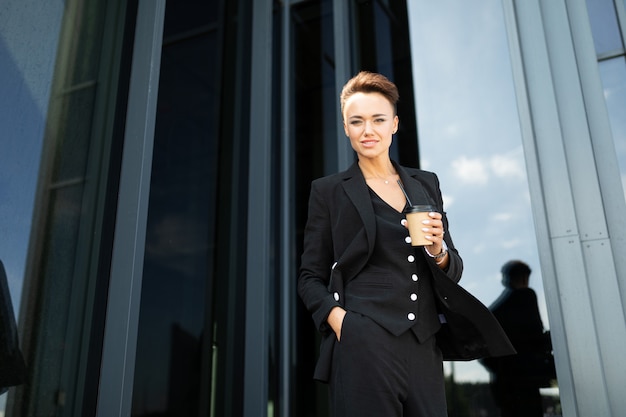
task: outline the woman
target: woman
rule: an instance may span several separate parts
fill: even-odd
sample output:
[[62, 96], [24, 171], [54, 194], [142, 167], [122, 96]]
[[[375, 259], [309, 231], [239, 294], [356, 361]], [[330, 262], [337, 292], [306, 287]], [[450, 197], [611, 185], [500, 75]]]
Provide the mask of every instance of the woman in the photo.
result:
[[[389, 148], [399, 123], [396, 111], [398, 92], [395, 85], [381, 74], [361, 72], [345, 84], [341, 94], [341, 106], [344, 128], [358, 159], [347, 171], [319, 179], [312, 183], [298, 291], [323, 337], [314, 378], [330, 383], [332, 411], [335, 416], [435, 417], [447, 415], [442, 364], [443, 358], [468, 360], [491, 354], [510, 354], [514, 352], [502, 330], [486, 308], [456, 284], [461, 277], [462, 263], [449, 234], [437, 177], [434, 173], [402, 167], [390, 159]], [[423, 223], [423, 230], [432, 244], [427, 247], [412, 247], [403, 212], [407, 204], [406, 193], [413, 204], [430, 204], [436, 208]]]

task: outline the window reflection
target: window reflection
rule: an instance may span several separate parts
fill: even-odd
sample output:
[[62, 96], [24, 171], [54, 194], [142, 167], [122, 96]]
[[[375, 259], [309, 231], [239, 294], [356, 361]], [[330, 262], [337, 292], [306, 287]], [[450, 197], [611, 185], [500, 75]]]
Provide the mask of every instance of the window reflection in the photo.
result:
[[411, 69], [411, 49], [409, 40], [409, 24], [407, 14], [408, 5], [403, 2], [393, 1], [388, 2], [374, 1], [372, 2], [356, 2], [354, 9], [357, 32], [355, 37], [356, 67], [360, 70], [366, 70], [378, 72], [387, 75], [397, 86], [401, 96], [401, 103], [398, 107], [398, 116], [401, 121], [396, 139], [392, 143], [390, 150], [391, 158], [406, 166], [419, 167], [419, 149], [418, 145], [414, 95], [414, 78]]
[[598, 55], [617, 50], [623, 47], [618, 24], [615, 6], [612, 0], [587, 0], [587, 8], [589, 15], [596, 51]]
[[208, 299], [214, 267], [214, 255], [218, 132], [219, 126], [217, 60], [211, 59], [216, 55], [219, 26], [213, 22], [217, 5], [213, 2], [168, 2], [166, 8], [154, 145], [141, 301], [135, 370], [132, 416], [206, 414], [206, 401], [201, 401], [200, 391], [208, 392], [208, 361], [211, 357], [211, 329], [209, 315], [211, 305]]
[[[475, 4], [440, 2], [409, 2], [411, 33], [422, 168], [437, 172], [441, 182], [446, 209], [451, 222], [450, 231], [465, 264], [461, 285], [487, 305], [491, 305], [502, 291], [500, 268], [508, 259], [524, 259], [534, 271], [531, 286], [537, 295], [541, 320], [545, 327], [549, 326], [530, 204], [528, 186], [502, 6], [499, 0], [491, 0]], [[449, 415], [500, 415], [489, 389], [490, 375], [477, 361], [446, 363]], [[550, 388], [541, 391], [544, 410], [559, 408], [558, 389]]]
[[[45, 114], [46, 126], [42, 145], [42, 157], [32, 172], [39, 172], [22, 293], [19, 322], [21, 344], [28, 371], [27, 383], [9, 392], [6, 416], [47, 415], [67, 415], [75, 410], [79, 413], [93, 406], [98, 384], [99, 350], [89, 348], [101, 345], [102, 310], [106, 293], [102, 290], [108, 275], [108, 262], [98, 263], [110, 248], [108, 244], [112, 236], [109, 208], [115, 204], [116, 193], [107, 194], [107, 180], [115, 181], [116, 171], [110, 158], [119, 143], [115, 141], [122, 123], [115, 127], [117, 82], [122, 60], [122, 51], [109, 47], [111, 38], [122, 37], [123, 26], [107, 25], [107, 18], [115, 21], [125, 14], [125, 9], [114, 2], [93, 1], [85, 2], [69, 2], [60, 12], [64, 12], [49, 105]], [[100, 113], [109, 114], [110, 118], [95, 116]]]
[[[293, 144], [296, 169], [294, 197], [295, 204], [296, 238], [298, 259], [302, 249], [302, 237], [307, 215], [309, 193], [311, 181], [323, 175], [331, 165], [325, 156], [331, 153], [336, 139], [337, 114], [336, 107], [332, 3], [328, 0], [323, 0], [318, 2], [308, 1], [292, 6], [291, 13], [293, 47], [292, 66], [294, 75], [293, 90]], [[302, 303], [298, 302], [296, 311], [295, 328], [297, 344], [298, 365], [296, 371], [294, 389], [294, 416], [323, 415], [326, 409], [327, 393], [312, 378], [316, 357], [316, 340], [318, 333], [311, 324], [310, 316]]]
[[624, 116], [626, 113], [626, 58], [620, 57], [598, 63], [604, 90], [604, 94], [607, 105], [615, 147], [622, 179], [622, 184], [626, 196], [626, 119]]

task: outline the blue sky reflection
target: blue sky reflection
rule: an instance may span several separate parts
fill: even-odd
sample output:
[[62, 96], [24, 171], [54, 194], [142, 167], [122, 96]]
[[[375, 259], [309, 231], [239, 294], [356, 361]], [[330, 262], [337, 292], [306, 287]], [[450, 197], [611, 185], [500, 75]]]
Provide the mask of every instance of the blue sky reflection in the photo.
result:
[[[461, 284], [487, 305], [491, 304], [502, 291], [500, 268], [509, 259], [520, 259], [528, 263], [533, 271], [530, 285], [537, 292], [544, 325], [548, 329], [548, 323], [522, 147], [502, 6], [499, 0], [476, 2], [444, 0], [436, 2], [408, 2], [416, 89], [418, 126], [422, 167], [439, 175], [453, 238], [465, 263], [465, 269]], [[455, 363], [455, 380], [460, 381], [488, 381], [488, 374], [478, 362]]]

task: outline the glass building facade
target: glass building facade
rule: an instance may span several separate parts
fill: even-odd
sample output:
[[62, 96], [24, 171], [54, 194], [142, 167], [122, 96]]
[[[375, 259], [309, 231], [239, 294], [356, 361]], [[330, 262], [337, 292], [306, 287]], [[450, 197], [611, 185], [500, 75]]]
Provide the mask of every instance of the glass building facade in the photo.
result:
[[[391, 150], [392, 158], [406, 166], [428, 165], [422, 152], [434, 138], [417, 122], [432, 103], [420, 96], [420, 83], [429, 83], [417, 68], [431, 58], [416, 50], [416, 27], [427, 27], [430, 15], [404, 0], [203, 0], [67, 0], [61, 3], [9, 0], [0, 7], [0, 192], [0, 258], [7, 272], [10, 306], [16, 314], [20, 348], [28, 368], [25, 382], [0, 397], [0, 416], [129, 416], [327, 416], [327, 387], [311, 380], [319, 337], [295, 290], [310, 181], [348, 167], [355, 159], [343, 134], [338, 97], [342, 84], [360, 69], [381, 72], [398, 84], [400, 129]], [[626, 130], [622, 116], [626, 107], [625, 8], [623, 0], [589, 0], [584, 13], [595, 47], [594, 65], [600, 75], [611, 132], [610, 152], [626, 179]], [[548, 307], [565, 416], [585, 415], [575, 349], [579, 340], [567, 332], [567, 298]], [[511, 93], [535, 79], [517, 76], [515, 37], [523, 33], [526, 13], [515, 1], [495, 1], [503, 39], [509, 39], [512, 54], [500, 58], [512, 66]], [[495, 412], [486, 390], [477, 390], [471, 377], [457, 385], [448, 367], [450, 416]], [[543, 231], [533, 180], [543, 175], [529, 154], [522, 103], [518, 101], [521, 123], [512, 127], [524, 142], [533, 211], [537, 231]], [[626, 299], [625, 266], [615, 260], [614, 279], [599, 285], [606, 290], [616, 288], [621, 310]], [[626, 409], [607, 389], [607, 409], [616, 416]], [[596, 343], [606, 361], [619, 359], [600, 335]], [[541, 271], [559, 277], [558, 262], [541, 258]], [[601, 197], [602, 208], [617, 211], [624, 205], [623, 191], [614, 202]], [[563, 294], [544, 276], [547, 300], [557, 300]], [[601, 362], [606, 387], [615, 381], [605, 362]], [[570, 12], [585, 2], [561, 2]], [[616, 228], [611, 239], [624, 240], [626, 232]], [[621, 178], [599, 172], [604, 184]], [[453, 10], [454, 0], [441, 5]], [[445, 150], [453, 161], [453, 146]], [[622, 335], [623, 319], [615, 334]]]

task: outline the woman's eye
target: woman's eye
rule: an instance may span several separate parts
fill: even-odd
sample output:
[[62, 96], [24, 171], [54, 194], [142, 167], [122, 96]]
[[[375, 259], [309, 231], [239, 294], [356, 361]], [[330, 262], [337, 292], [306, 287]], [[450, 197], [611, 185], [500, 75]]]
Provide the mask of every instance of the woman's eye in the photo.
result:
[[360, 120], [355, 120], [350, 123], [353, 125], [358, 125], [362, 123]]

